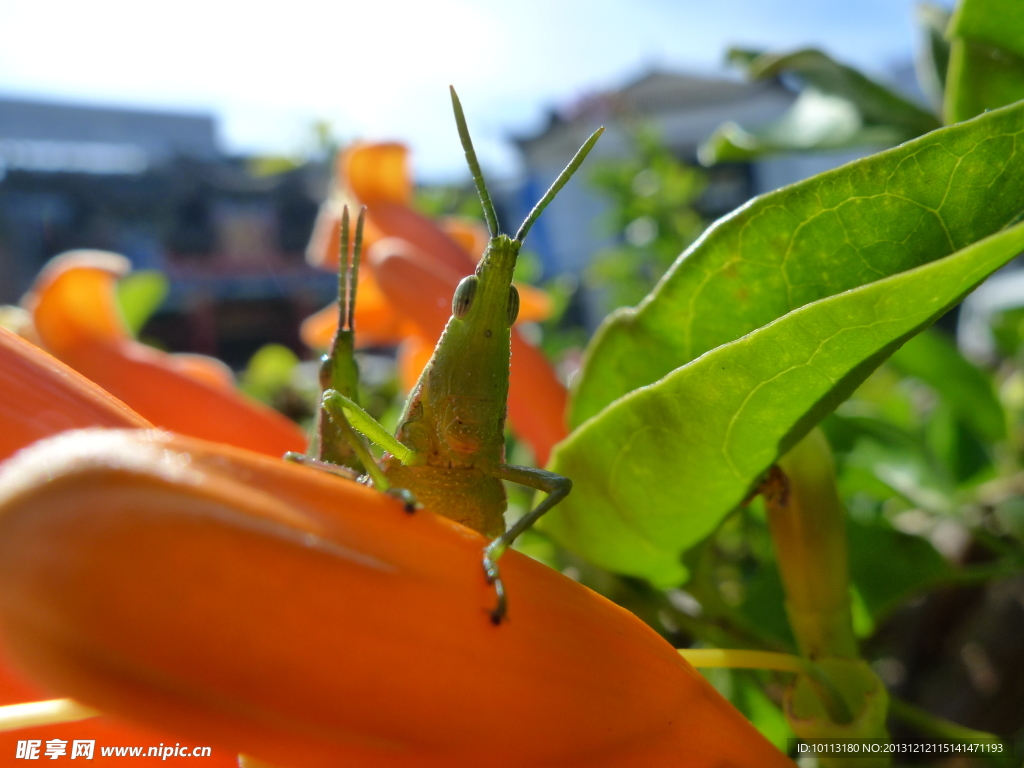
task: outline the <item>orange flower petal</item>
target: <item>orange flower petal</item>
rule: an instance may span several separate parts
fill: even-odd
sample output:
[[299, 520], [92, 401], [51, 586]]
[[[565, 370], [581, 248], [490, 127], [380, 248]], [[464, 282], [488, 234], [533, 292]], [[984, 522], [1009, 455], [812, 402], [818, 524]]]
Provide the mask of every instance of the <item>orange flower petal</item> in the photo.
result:
[[5, 329], [0, 328], [0, 421], [0, 461], [33, 442], [65, 430], [93, 426], [146, 428], [150, 423], [94, 383], [37, 347]]
[[489, 242], [489, 234], [485, 225], [478, 220], [462, 216], [446, 216], [440, 218], [437, 223], [439, 228], [452, 239], [476, 262], [480, 260]]
[[[339, 179], [344, 190], [331, 203], [320, 208], [322, 221], [315, 229], [313, 240], [317, 250], [328, 249], [327, 264], [336, 264], [339, 245], [341, 208], [344, 202], [350, 202], [351, 210], [362, 204], [368, 208], [364, 241], [368, 247], [383, 237], [400, 237], [411, 242], [428, 256], [449, 266], [464, 275], [471, 273], [479, 254], [472, 256], [455, 240], [429, 219], [410, 208], [413, 184], [408, 165], [408, 148], [398, 143], [359, 143], [344, 152], [339, 165]], [[328, 221], [333, 221], [328, 234]]]
[[367, 216], [385, 237], [400, 238], [412, 244], [419, 252], [417, 258], [438, 263], [458, 273], [460, 278], [473, 272], [477, 262], [454, 240], [446, 234], [428, 218], [404, 205], [386, 202], [382, 202], [367, 206]]
[[327, 306], [305, 319], [300, 326], [300, 337], [303, 343], [310, 349], [321, 351], [330, 348], [338, 326], [338, 314], [339, 310], [338, 303], [336, 302]]
[[[511, 550], [501, 561], [510, 600], [510, 619], [496, 628], [487, 615], [494, 596], [481, 571], [482, 536], [427, 511], [408, 516], [396, 500], [336, 477], [246, 452], [153, 432], [86, 431], [40, 443], [6, 466], [0, 485], [0, 633], [20, 664], [40, 682], [91, 707], [248, 754], [277, 766], [535, 766], [782, 766], [791, 764], [660, 637], [636, 617], [554, 570]], [[495, 740], [513, 726], [517, 737]]]
[[517, 322], [541, 322], [551, 316], [554, 308], [553, 302], [549, 294], [543, 290], [527, 284], [516, 282], [516, 286], [520, 296], [520, 308]]
[[[533, 448], [538, 465], [545, 466], [553, 446], [569, 435], [565, 420], [567, 392], [541, 351], [523, 340], [517, 330], [513, 328], [508, 414], [513, 431]], [[451, 298], [461, 276], [455, 272], [417, 257], [416, 249], [410, 244], [397, 239], [389, 239], [376, 244], [371, 250], [369, 259], [381, 288], [393, 304], [402, 307], [421, 329], [425, 340], [433, 339], [435, 344], [450, 316]]]
[[[147, 428], [149, 423], [95, 384], [34, 345], [0, 328], [0, 389], [4, 394], [0, 402], [0, 461], [33, 442], [64, 430], [93, 426]], [[0, 734], [0, 754], [15, 755], [16, 740], [58, 738], [70, 741], [75, 738], [92, 739], [107, 745], [156, 745], [161, 741], [172, 744], [177, 740], [132, 728], [102, 718], [84, 723], [48, 726]], [[0, 651], [0, 706], [49, 698], [51, 694], [10, 667], [6, 650]], [[229, 752], [216, 757], [209, 765], [227, 767], [233, 765], [234, 758]], [[97, 765], [106, 762], [97, 758]]]
[[517, 330], [513, 329], [510, 385], [508, 400], [508, 418], [517, 436], [529, 444], [533, 450], [536, 463], [541, 467], [546, 465], [553, 447], [567, 437], [569, 432], [565, 416], [568, 404], [568, 393], [541, 350], [525, 341]]
[[400, 385], [403, 391], [407, 393], [414, 388], [422, 372], [432, 356], [435, 344], [417, 333], [406, 337], [399, 347], [397, 359]]
[[[360, 268], [355, 314], [356, 344], [361, 347], [380, 346], [394, 346], [411, 331], [409, 324], [400, 311], [393, 307], [381, 291], [371, 268]], [[325, 350], [331, 346], [338, 324], [338, 304], [335, 302], [304, 320], [299, 332], [302, 340], [310, 349]]]
[[233, 372], [230, 367], [218, 359], [207, 355], [187, 353], [178, 353], [170, 356], [168, 361], [176, 371], [193, 379], [231, 390], [235, 385], [235, 380]]
[[340, 169], [346, 188], [364, 205], [371, 206], [380, 203], [390, 203], [407, 206], [411, 203], [413, 184], [408, 161], [408, 148], [398, 143], [356, 143], [342, 154]]
[[385, 238], [369, 249], [367, 261], [374, 273], [378, 285], [392, 306], [401, 307], [403, 312], [417, 324], [426, 338], [432, 339], [435, 344], [451, 315], [451, 302], [455, 289], [464, 274], [429, 258], [415, 244], [400, 238]]
[[299, 427], [282, 415], [235, 391], [208, 384], [176, 372], [168, 363], [165, 354], [140, 344], [113, 346], [83, 343], [65, 354], [65, 360], [84, 375], [100, 384], [112, 394], [121, 399], [157, 426], [183, 434], [245, 448], [278, 457], [289, 451], [304, 452], [307, 438]]
[[12, 667], [9, 660], [9, 655], [5, 648], [0, 648], [0, 705], [16, 704], [50, 698], [48, 693], [40, 686], [32, 682], [20, 672]]
[[[341, 217], [343, 206], [348, 203], [350, 211], [357, 211], [360, 205], [349, 196], [335, 192], [333, 196], [322, 203], [318, 213], [306, 252], [306, 260], [311, 265], [337, 272], [340, 250]], [[364, 244], [368, 245], [385, 236], [374, 225], [371, 220], [366, 220], [364, 227]]]
[[38, 335], [48, 351], [114, 395], [156, 426], [191, 435], [280, 456], [287, 451], [304, 451], [307, 439], [299, 427], [275, 411], [218, 382], [211, 385], [209, 365], [198, 378], [194, 361], [178, 361], [175, 357], [135, 341], [125, 333], [114, 301], [115, 259], [104, 263], [93, 251], [56, 257], [44, 270], [28, 300]]
[[115, 294], [116, 280], [131, 271], [130, 262], [124, 257], [110, 252], [81, 250], [68, 252], [52, 259], [42, 270], [25, 302], [32, 315], [36, 331], [48, 349], [59, 357], [62, 350], [72, 347], [83, 339], [116, 343], [130, 337], [116, 303]]

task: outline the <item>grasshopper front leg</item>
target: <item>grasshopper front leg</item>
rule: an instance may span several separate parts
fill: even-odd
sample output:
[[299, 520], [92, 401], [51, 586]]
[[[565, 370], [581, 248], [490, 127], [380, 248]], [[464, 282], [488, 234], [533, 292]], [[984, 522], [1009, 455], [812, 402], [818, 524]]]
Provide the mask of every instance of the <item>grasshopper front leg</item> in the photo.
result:
[[290, 451], [284, 454], [283, 459], [288, 462], [295, 463], [329, 473], [349, 480], [358, 481], [361, 475], [360, 473], [346, 466], [342, 466], [329, 462], [318, 459], [293, 451]]
[[497, 561], [520, 534], [531, 526], [543, 515], [568, 495], [572, 487], [572, 481], [560, 475], [534, 468], [511, 465], [501, 465], [490, 474], [496, 478], [513, 482], [548, 494], [536, 507], [513, 524], [504, 534], [493, 541], [484, 549], [483, 566], [488, 582], [494, 585], [497, 595], [497, 604], [491, 614], [493, 624], [500, 624], [505, 615], [507, 607], [507, 598]]
[[421, 457], [414, 451], [401, 443], [388, 433], [385, 428], [350, 398], [331, 388], [323, 393], [322, 408], [336, 424], [359, 458], [376, 488], [381, 491], [397, 497], [404, 503], [407, 511], [413, 512], [417, 503], [411, 492], [406, 489], [393, 487], [379, 467], [363, 441], [356, 432], [357, 430], [380, 447], [396, 456], [404, 464], [422, 463]]

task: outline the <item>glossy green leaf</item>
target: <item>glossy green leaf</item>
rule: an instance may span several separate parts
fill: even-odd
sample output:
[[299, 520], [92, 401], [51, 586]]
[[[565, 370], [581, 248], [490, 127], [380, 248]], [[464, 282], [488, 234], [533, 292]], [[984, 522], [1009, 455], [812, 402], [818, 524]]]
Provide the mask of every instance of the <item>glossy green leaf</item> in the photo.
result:
[[952, 123], [968, 119], [987, 110], [994, 109], [1024, 98], [1024, 59], [1003, 49], [975, 42], [967, 38], [955, 38], [951, 46], [950, 63], [948, 72], [945, 111], [946, 122]]
[[117, 300], [123, 316], [132, 334], [137, 336], [146, 323], [163, 302], [169, 291], [169, 281], [163, 273], [157, 270], [141, 270], [129, 274], [119, 280], [117, 287]]
[[939, 122], [934, 115], [882, 85], [868, 78], [857, 70], [837, 62], [822, 51], [814, 49], [804, 49], [782, 54], [766, 53], [752, 60], [748, 66], [748, 74], [757, 79], [776, 77], [784, 73], [794, 73], [823, 92], [844, 98], [857, 106], [867, 123], [900, 126], [906, 131], [908, 137], [919, 135], [939, 127]]
[[852, 68], [841, 64], [819, 50], [804, 49], [782, 54], [733, 49], [726, 55], [730, 63], [744, 68], [749, 76], [756, 79], [772, 78], [784, 74], [798, 75], [807, 85], [792, 106], [781, 118], [766, 125], [749, 130], [731, 122], [723, 125], [699, 148], [698, 157], [705, 166], [728, 161], [742, 161], [782, 152], [835, 149], [854, 146], [887, 147], [912, 138], [938, 127], [939, 123], [934, 115]]
[[950, 22], [949, 32], [950, 36], [969, 38], [982, 43], [1001, 48], [1024, 59], [1024, 14], [1019, 0], [961, 0]]
[[781, 118], [759, 129], [747, 130], [732, 121], [724, 124], [698, 149], [698, 158], [703, 165], [711, 165], [721, 162], [747, 161], [761, 156], [785, 152], [817, 150], [831, 150], [856, 146], [888, 147], [908, 137], [903, 132], [888, 126], [864, 126], [863, 119], [855, 105], [845, 98], [824, 93], [815, 88], [805, 88], [791, 107]]
[[967, 119], [990, 109], [994, 109], [1024, 98], [1024, 14], [1018, 0], [961, 0], [949, 26], [949, 34], [952, 41], [945, 102], [945, 119], [950, 123]]
[[733, 341], [798, 307], [942, 257], [1004, 227], [1024, 210], [1024, 156], [1016, 140], [1024, 130], [1024, 103], [983, 115], [969, 122], [935, 131], [911, 142], [760, 197], [715, 224], [680, 257], [652, 293], [637, 308], [617, 311], [606, 320], [589, 347], [571, 410], [571, 422], [577, 426], [617, 398], [654, 381], [721, 344]]
[[933, 387], [944, 399], [952, 411], [981, 437], [989, 441], [995, 441], [1005, 436], [1005, 417], [990, 378], [964, 358], [949, 339], [935, 331], [927, 331], [914, 338], [892, 356], [892, 364], [904, 374], [916, 377]]
[[654, 384], [627, 395], [573, 432], [552, 454], [551, 469], [574, 480], [574, 492], [540, 522], [554, 538], [599, 565], [618, 572], [644, 577], [661, 586], [677, 584], [687, 576], [679, 554], [708, 535], [756, 486], [766, 470], [860, 384], [894, 350], [940, 316], [991, 273], [1024, 249], [1023, 223], [974, 243], [947, 257], [801, 307], [742, 338], [714, 349]]

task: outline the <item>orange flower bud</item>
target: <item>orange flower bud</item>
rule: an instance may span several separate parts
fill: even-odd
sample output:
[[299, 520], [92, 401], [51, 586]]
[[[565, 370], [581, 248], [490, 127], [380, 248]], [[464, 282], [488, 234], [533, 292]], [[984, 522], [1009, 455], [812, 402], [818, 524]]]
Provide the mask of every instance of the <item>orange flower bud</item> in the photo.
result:
[[428, 511], [407, 515], [398, 501], [335, 476], [235, 449], [155, 432], [96, 430], [70, 433], [36, 445], [6, 465], [0, 481], [0, 635], [21, 666], [46, 687], [97, 709], [253, 756], [274, 766], [588, 766], [785, 766], [787, 761], [654, 631], [623, 609], [542, 564], [513, 551], [501, 563], [511, 599], [509, 620], [497, 627], [488, 618], [493, 596], [480, 568], [484, 538]]
[[409, 150], [405, 145], [395, 142], [354, 143], [340, 157], [338, 177], [344, 180], [345, 187], [364, 205], [369, 206], [384, 202], [407, 206], [411, 203], [413, 187], [412, 178], [409, 168]]

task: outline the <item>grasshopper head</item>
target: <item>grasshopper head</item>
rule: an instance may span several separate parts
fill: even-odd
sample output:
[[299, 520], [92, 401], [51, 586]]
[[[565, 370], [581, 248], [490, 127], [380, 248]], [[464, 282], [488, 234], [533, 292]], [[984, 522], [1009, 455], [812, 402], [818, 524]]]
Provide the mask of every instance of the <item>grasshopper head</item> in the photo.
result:
[[521, 246], [520, 242], [501, 233], [491, 238], [474, 273], [460, 282], [453, 297], [452, 312], [454, 317], [483, 325], [488, 328], [505, 331], [514, 324], [519, 310], [519, 294], [512, 281], [516, 261]]

